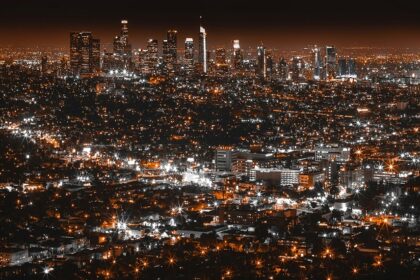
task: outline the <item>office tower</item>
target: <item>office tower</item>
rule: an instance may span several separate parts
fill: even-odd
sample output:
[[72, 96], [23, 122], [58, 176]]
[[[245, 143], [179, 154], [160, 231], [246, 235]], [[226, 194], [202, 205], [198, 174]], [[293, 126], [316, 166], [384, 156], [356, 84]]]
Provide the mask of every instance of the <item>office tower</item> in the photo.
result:
[[83, 32], [82, 34], [81, 32], [80, 43], [80, 58], [81, 56], [80, 65], [80, 74], [86, 74], [93, 73], [93, 69], [91, 69], [92, 62], [92, 34], [89, 32]]
[[218, 147], [220, 148], [216, 149], [215, 155], [216, 171], [221, 172], [227, 172], [231, 171], [235, 164], [236, 164], [238, 152], [232, 148], [230, 147]]
[[110, 71], [115, 69], [114, 62], [114, 54], [111, 52], [107, 52], [105, 49], [103, 56], [102, 69], [104, 73], [109, 73]]
[[234, 40], [233, 43], [233, 60], [232, 58], [233, 64], [233, 68], [236, 69], [240, 69], [242, 64], [242, 58], [243, 60], [242, 52], [240, 48], [240, 44], [239, 40]]
[[338, 73], [337, 77], [342, 78], [355, 78], [357, 77], [356, 72], [356, 63], [354, 59], [348, 59], [342, 58], [338, 60]]
[[176, 64], [177, 62], [177, 31], [175, 30], [168, 30], [167, 35], [168, 53], [169, 62], [173, 64]]
[[169, 46], [167, 38], [166, 40], [165, 38], [162, 42], [162, 53], [163, 61], [166, 65], [170, 63]]
[[159, 58], [158, 53], [158, 40], [154, 39], [150, 39], [148, 40], [147, 49], [147, 63], [150, 70], [154, 70], [157, 67]]
[[337, 62], [336, 53], [336, 48], [333, 46], [326, 46], [326, 73], [327, 79], [334, 79], [336, 76], [336, 66]]
[[100, 60], [101, 55], [100, 54], [100, 40], [98, 39], [92, 39], [92, 55], [91, 64], [91, 68], [94, 73], [99, 73], [101, 69]]
[[267, 51], [266, 56], [266, 75], [268, 78], [272, 78], [275, 71], [274, 67], [274, 63], [273, 58], [271, 52]]
[[294, 57], [292, 58], [291, 69], [291, 77], [292, 81], [297, 82], [298, 82], [301, 80], [303, 72], [304, 66], [304, 62], [302, 58], [300, 57]]
[[143, 73], [149, 73], [150, 71], [148, 57], [148, 50], [146, 49], [139, 49], [138, 52], [138, 67], [140, 72]]
[[116, 36], [115, 36], [113, 44], [114, 48], [114, 52], [115, 66], [118, 70], [127, 70], [131, 69], [131, 65], [132, 53], [131, 46], [129, 42], [128, 27], [128, 21], [126, 20], [122, 20], [121, 23], [121, 31], [120, 35]]
[[285, 59], [283, 58], [281, 58], [278, 64], [278, 76], [279, 80], [284, 81], [286, 81], [288, 78], [288, 74], [289, 70], [288, 69], [288, 65]]
[[264, 46], [262, 45], [257, 47], [257, 75], [263, 78], [266, 78], [266, 66], [267, 68], [266, 61], [266, 50]]
[[207, 41], [206, 43], [207, 37], [206, 31], [203, 26], [200, 25], [199, 40], [199, 53], [198, 51], [199, 58], [198, 62], [203, 72], [203, 73], [207, 73]]
[[194, 62], [194, 45], [193, 38], [187, 38], [186, 37], [185, 42], [184, 61], [186, 66], [188, 70], [192, 70], [192, 69]]
[[113, 42], [113, 52], [115, 56], [122, 57], [123, 53], [123, 45], [121, 43], [121, 37], [119, 36], [115, 36]]
[[126, 46], [129, 44], [128, 39], [128, 21], [126, 20], [122, 20], [121, 23], [121, 40], [125, 47]]
[[353, 78], [357, 78], [356, 67], [356, 63], [355, 59], [349, 59], [347, 65], [348, 69], [349, 77]]
[[80, 70], [80, 63], [79, 65], [80, 59], [80, 42], [79, 44], [80, 33], [78, 32], [71, 32], [70, 35], [70, 69], [73, 75], [78, 75]]
[[348, 71], [347, 63], [346, 59], [343, 58], [338, 60], [338, 77], [344, 77], [348, 76], [349, 72]]
[[68, 57], [64, 56], [63, 56], [60, 61], [59, 76], [66, 76], [70, 74], [69, 72]]
[[91, 32], [70, 32], [70, 60], [71, 70], [73, 75], [77, 75], [84, 76], [93, 74], [100, 71], [100, 66], [97, 52], [99, 51], [100, 47], [100, 43], [98, 39], [93, 39]]
[[220, 48], [216, 49], [216, 64], [221, 65], [225, 65], [226, 63], [226, 49], [224, 48]]
[[315, 46], [312, 51], [313, 55], [313, 79], [316, 80], [320, 80], [324, 77], [322, 77], [323, 70], [323, 66], [321, 53], [321, 49], [316, 46]]

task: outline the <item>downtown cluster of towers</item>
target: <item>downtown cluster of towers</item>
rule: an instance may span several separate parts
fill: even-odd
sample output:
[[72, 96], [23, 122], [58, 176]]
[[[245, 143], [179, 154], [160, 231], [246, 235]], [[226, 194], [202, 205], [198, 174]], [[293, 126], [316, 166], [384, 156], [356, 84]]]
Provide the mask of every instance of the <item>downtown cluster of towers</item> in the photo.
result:
[[[166, 39], [162, 41], [162, 51], [160, 56], [158, 39], [148, 39], [146, 48], [133, 51], [132, 47], [129, 41], [128, 20], [121, 20], [121, 33], [114, 37], [112, 53], [105, 51], [101, 56], [100, 40], [93, 37], [91, 32], [70, 32], [70, 74], [76, 76], [93, 76], [102, 73], [110, 74], [121, 73], [129, 73], [135, 71], [146, 74], [152, 74], [164, 71], [174, 71], [181, 68], [186, 72], [197, 71], [206, 74], [211, 66], [212, 71], [225, 73], [231, 69], [239, 71], [252, 71], [261, 78], [274, 77], [283, 80], [299, 81], [305, 78], [305, 72], [308, 68], [307, 64], [301, 57], [293, 57], [289, 63], [283, 58], [276, 64], [271, 53], [263, 45], [257, 46], [256, 60], [244, 60], [243, 52], [240, 46], [239, 40], [233, 40], [233, 48], [229, 59], [225, 48], [219, 48], [215, 50], [215, 60], [209, 63], [210, 52], [207, 47], [207, 34], [205, 29], [200, 23], [198, 49], [198, 60], [195, 60], [195, 47], [193, 38], [186, 38], [182, 58], [178, 57], [178, 32], [174, 30], [168, 30]], [[322, 49], [316, 46], [312, 50], [313, 57], [310, 67], [311, 79], [318, 80], [328, 80], [338, 78], [356, 78], [356, 64], [354, 59], [338, 59], [335, 46], [327, 46]]]
[[[72, 75], [79, 76], [90, 76], [95, 75], [101, 72], [131, 72], [135, 66], [132, 47], [129, 41], [128, 30], [128, 20], [121, 20], [121, 34], [114, 37], [113, 44], [113, 51], [109, 52], [105, 51], [101, 60], [100, 40], [93, 37], [92, 32], [70, 32], [70, 71]], [[162, 53], [162, 58], [159, 54], [158, 39], [149, 39], [147, 43], [147, 48], [136, 51], [137, 61], [145, 72], [150, 72], [161, 64], [169, 69], [173, 69], [178, 65], [177, 30], [169, 30], [167, 33], [167, 39], [163, 40]], [[208, 54], [207, 50], [206, 33], [204, 27], [200, 26], [199, 40], [198, 61], [199, 66], [205, 74], [207, 71], [207, 58]], [[185, 43], [184, 62], [184, 66], [192, 70], [196, 65], [194, 58], [194, 42], [193, 38], [186, 38]]]

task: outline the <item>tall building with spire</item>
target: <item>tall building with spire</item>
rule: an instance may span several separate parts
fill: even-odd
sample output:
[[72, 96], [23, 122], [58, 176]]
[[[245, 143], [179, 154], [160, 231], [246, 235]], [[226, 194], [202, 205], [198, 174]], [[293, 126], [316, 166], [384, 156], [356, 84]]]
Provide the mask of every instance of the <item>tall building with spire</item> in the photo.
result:
[[114, 50], [115, 66], [121, 70], [131, 70], [132, 54], [131, 44], [129, 43], [128, 26], [128, 20], [121, 20], [121, 30], [120, 35], [115, 36], [113, 46]]
[[198, 55], [199, 53], [199, 58], [198, 62], [201, 68], [203, 73], [207, 73], [207, 34], [205, 28], [201, 25], [201, 21], [200, 23], [199, 36], [199, 50]]

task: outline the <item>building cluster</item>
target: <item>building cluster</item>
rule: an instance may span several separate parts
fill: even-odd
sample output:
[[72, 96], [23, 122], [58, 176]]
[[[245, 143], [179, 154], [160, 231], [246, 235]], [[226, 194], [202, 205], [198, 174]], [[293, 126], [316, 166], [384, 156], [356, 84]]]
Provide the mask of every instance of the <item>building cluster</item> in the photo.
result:
[[200, 24], [197, 47], [192, 37], [185, 38], [184, 49], [178, 47], [178, 30], [168, 30], [166, 38], [160, 44], [158, 39], [148, 39], [146, 48], [140, 49], [133, 49], [129, 41], [128, 20], [121, 20], [121, 34], [114, 38], [112, 53], [106, 50], [100, 51], [100, 41], [93, 38], [91, 32], [71, 32], [70, 37], [70, 72], [62, 71], [64, 73], [79, 77], [89, 77], [97, 75], [129, 75], [134, 73], [140, 75], [155, 75], [171, 73], [184, 73], [191, 74], [195, 72], [203, 74], [218, 75], [254, 75], [263, 79], [272, 79], [284, 81], [291, 80], [295, 82], [303, 82], [310, 80], [357, 79], [356, 59], [347, 57], [338, 58], [336, 46], [328, 46], [321, 48], [315, 45], [312, 49], [312, 57], [305, 58], [298, 56], [293, 56], [289, 60], [279, 57], [277, 63], [273, 50], [267, 49], [262, 43], [256, 48], [255, 57], [253, 52], [247, 53], [241, 48], [239, 40], [232, 40], [232, 48], [219, 47], [212, 51], [208, 46], [206, 29]]

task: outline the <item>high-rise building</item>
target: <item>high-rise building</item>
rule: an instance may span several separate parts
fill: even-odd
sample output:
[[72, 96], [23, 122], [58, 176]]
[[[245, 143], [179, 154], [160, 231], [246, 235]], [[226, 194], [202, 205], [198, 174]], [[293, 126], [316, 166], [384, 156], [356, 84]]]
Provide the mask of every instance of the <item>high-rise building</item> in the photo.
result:
[[173, 64], [176, 64], [177, 62], [177, 31], [175, 30], [168, 30], [167, 35], [168, 53], [169, 62]]
[[263, 78], [266, 78], [266, 72], [267, 68], [266, 59], [266, 48], [262, 45], [257, 47], [257, 75]]
[[150, 71], [149, 67], [148, 54], [148, 50], [146, 49], [139, 49], [138, 52], [138, 70], [142, 73], [149, 73]]
[[338, 60], [338, 73], [337, 77], [340, 78], [355, 78], [357, 77], [356, 72], [356, 63], [354, 59], [348, 59], [342, 58]]
[[103, 72], [108, 73], [113, 70], [115, 69], [114, 62], [115, 62], [114, 57], [114, 53], [110, 52], [108, 52], [105, 50], [103, 54], [102, 69]]
[[165, 64], [169, 64], [170, 63], [169, 46], [167, 38], [166, 40], [165, 38], [162, 42], [162, 53], [163, 61]]
[[188, 70], [192, 70], [192, 68], [194, 64], [194, 43], [193, 38], [187, 38], [186, 37], [185, 42], [184, 61], [186, 66]]
[[268, 78], [272, 78], [274, 74], [275, 71], [274, 66], [274, 61], [272, 55], [270, 51], [267, 51], [266, 56], [266, 75]]
[[224, 48], [219, 48], [217, 49], [216, 50], [216, 56], [215, 61], [216, 59], [216, 64], [221, 65], [227, 64], [226, 63], [226, 49]]
[[114, 51], [115, 67], [116, 67], [120, 70], [127, 70], [131, 69], [132, 58], [132, 54], [131, 45], [129, 42], [128, 29], [128, 21], [126, 20], [122, 20], [121, 23], [121, 31], [120, 35], [114, 37], [114, 43], [113, 41]]
[[232, 58], [233, 64], [233, 68], [236, 69], [240, 69], [242, 65], [242, 58], [243, 60], [242, 52], [240, 46], [240, 41], [238, 40], [234, 40], [233, 43], [233, 60]]
[[347, 65], [348, 67], [349, 76], [352, 78], [357, 78], [356, 67], [356, 63], [355, 59], [351, 59], [351, 57], [348, 61]]
[[80, 33], [78, 32], [71, 32], [70, 35], [70, 69], [73, 75], [79, 75], [80, 73], [80, 62], [81, 58], [80, 53], [80, 43], [81, 45], [80, 38]]
[[200, 25], [199, 40], [199, 53], [198, 51], [199, 58], [198, 62], [203, 72], [203, 73], [207, 73], [207, 35], [206, 31], [204, 27]]
[[158, 50], [158, 40], [156, 39], [150, 39], [148, 40], [147, 49], [147, 63], [150, 70], [152, 70], [156, 68], [158, 64], [159, 59]]
[[99, 73], [101, 69], [101, 64], [100, 59], [101, 61], [100, 44], [100, 40], [98, 39], [92, 39], [92, 51], [91, 64], [91, 68], [94, 73]]
[[337, 59], [336, 48], [333, 46], [326, 46], [326, 69], [326, 73], [327, 79], [333, 79], [336, 77], [337, 67]]
[[122, 20], [121, 23], [121, 39], [125, 47], [126, 46], [129, 44], [128, 39], [128, 21], [126, 20]]
[[313, 55], [313, 78], [314, 80], [318, 80], [323, 79], [322, 75], [323, 71], [323, 66], [321, 53], [321, 49], [316, 46], [315, 46], [312, 51]]
[[67, 56], [63, 56], [60, 61], [59, 73], [59, 76], [66, 76], [70, 74], [69, 63], [68, 65], [69, 58]]
[[292, 58], [291, 67], [291, 77], [292, 81], [296, 82], [300, 82], [303, 76], [303, 72], [305, 65], [303, 59], [300, 57], [294, 57]]
[[281, 58], [278, 64], [278, 76], [279, 80], [284, 81], [286, 81], [288, 78], [288, 74], [289, 70], [288, 69], [288, 65], [285, 59], [283, 58]]
[[338, 77], [344, 77], [348, 75], [349, 74], [348, 71], [347, 63], [346, 59], [342, 58], [338, 60]]
[[86, 75], [91, 75], [99, 72], [100, 68], [100, 43], [99, 39], [93, 39], [91, 32], [70, 32], [70, 65], [72, 74], [81, 76]]
[[215, 155], [216, 171], [221, 172], [227, 172], [231, 171], [236, 162], [238, 152], [231, 147], [219, 147], [216, 151]]

